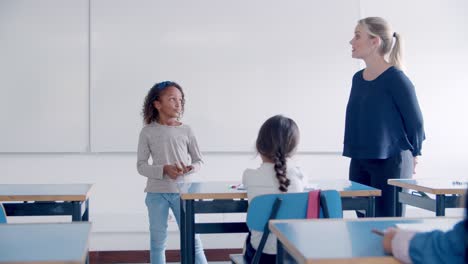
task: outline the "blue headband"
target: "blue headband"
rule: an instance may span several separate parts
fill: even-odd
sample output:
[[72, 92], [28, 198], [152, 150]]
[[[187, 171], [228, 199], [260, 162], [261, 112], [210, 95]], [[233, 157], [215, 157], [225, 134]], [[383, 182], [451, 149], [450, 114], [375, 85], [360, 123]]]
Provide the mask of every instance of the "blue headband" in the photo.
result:
[[171, 85], [172, 85], [172, 82], [168, 81], [164, 81], [160, 83], [156, 86], [158, 90], [162, 90]]

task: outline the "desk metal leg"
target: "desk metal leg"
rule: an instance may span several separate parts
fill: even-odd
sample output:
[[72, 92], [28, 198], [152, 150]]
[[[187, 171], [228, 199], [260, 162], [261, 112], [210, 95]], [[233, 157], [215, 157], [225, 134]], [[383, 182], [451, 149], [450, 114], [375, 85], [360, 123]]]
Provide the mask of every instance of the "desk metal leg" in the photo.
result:
[[436, 216], [445, 216], [445, 195], [443, 194], [438, 194], [440, 195], [436, 195]]
[[396, 186], [393, 187], [393, 192], [395, 204], [395, 207], [394, 216], [398, 217], [402, 217], [402, 205], [399, 200], [400, 191], [401, 193], [403, 188]]
[[181, 263], [185, 263], [184, 261], [187, 259], [186, 254], [186, 247], [187, 249], [186, 242], [187, 238], [186, 225], [187, 222], [185, 210], [186, 210], [186, 200], [181, 199], [180, 202], [180, 216], [181, 220], [180, 227], [180, 237], [181, 259]]
[[181, 264], [193, 264], [195, 257], [195, 223], [194, 204], [194, 200], [181, 200], [181, 217], [182, 221], [181, 226]]
[[283, 245], [278, 239], [277, 242], [277, 250], [276, 263], [279, 264], [291, 264], [298, 263], [290, 254], [287, 250], [285, 250]]
[[81, 202], [73, 201], [72, 203], [71, 201], [72, 207], [72, 221], [82, 221], [81, 214]]
[[89, 221], [89, 199], [86, 199], [85, 204], [85, 210], [83, 215], [82, 216], [82, 221]]
[[375, 197], [373, 196], [369, 197], [368, 198], [368, 207], [366, 213], [366, 217], [375, 217]]
[[276, 264], [283, 264], [284, 258], [284, 249], [282, 244], [278, 239], [277, 241], [277, 249]]

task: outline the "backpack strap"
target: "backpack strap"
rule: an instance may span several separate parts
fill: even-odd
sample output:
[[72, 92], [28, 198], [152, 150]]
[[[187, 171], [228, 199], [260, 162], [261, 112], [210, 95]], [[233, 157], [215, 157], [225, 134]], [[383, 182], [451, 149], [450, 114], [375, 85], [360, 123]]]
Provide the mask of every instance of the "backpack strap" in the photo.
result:
[[307, 214], [307, 219], [314, 219], [319, 218], [320, 212], [320, 190], [311, 190], [308, 195]]

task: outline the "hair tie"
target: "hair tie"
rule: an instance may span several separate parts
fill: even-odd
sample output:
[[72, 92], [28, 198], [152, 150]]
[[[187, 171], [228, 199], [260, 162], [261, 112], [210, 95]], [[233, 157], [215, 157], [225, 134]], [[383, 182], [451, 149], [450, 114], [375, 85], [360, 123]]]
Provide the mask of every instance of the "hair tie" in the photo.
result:
[[393, 34], [393, 38], [394, 36], [396, 39], [397, 36], [395, 31]]

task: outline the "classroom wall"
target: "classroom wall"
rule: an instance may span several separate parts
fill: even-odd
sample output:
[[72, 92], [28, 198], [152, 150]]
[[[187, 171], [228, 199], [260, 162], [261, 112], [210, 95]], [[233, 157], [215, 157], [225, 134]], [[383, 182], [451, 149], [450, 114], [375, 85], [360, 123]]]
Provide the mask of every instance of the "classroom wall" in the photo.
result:
[[[20, 0], [0, 0], [0, 110], [0, 183], [94, 183], [90, 205], [90, 217], [93, 222], [93, 232], [91, 238], [91, 250], [119, 250], [148, 249], [148, 235], [144, 193], [145, 179], [136, 172], [135, 151], [114, 149], [105, 142], [105, 134], [93, 134], [101, 139], [101, 152], [93, 148], [92, 129], [105, 123], [93, 123], [93, 108], [101, 114], [120, 104], [102, 97], [93, 98], [92, 86], [108, 80], [93, 79], [91, 65], [93, 58], [103, 59], [98, 54], [90, 52], [89, 26], [90, 6], [103, 4], [107, 1], [78, 1], [46, 0], [36, 7], [36, 1]], [[407, 73], [415, 84], [425, 119], [427, 136], [415, 177], [466, 177], [468, 163], [465, 154], [468, 144], [464, 138], [468, 133], [467, 112], [468, 52], [465, 44], [468, 40], [467, 4], [464, 0], [452, 1], [379, 1], [357, 1], [356, 21], [361, 16], [378, 15], [386, 17], [406, 39], [407, 47], [405, 56], [408, 68]], [[198, 176], [202, 181], [239, 180], [245, 167], [258, 167], [259, 159], [246, 147], [254, 143], [247, 141], [241, 150], [204, 150], [205, 166]], [[295, 157], [297, 163], [311, 179], [346, 179], [349, 160], [340, 155], [338, 144], [326, 151], [310, 148]], [[60, 41], [71, 49], [57, 49], [48, 42], [38, 42], [34, 49], [26, 49], [29, 45], [13, 46], [11, 40], [15, 31], [31, 32], [42, 39]], [[232, 236], [223, 236], [222, 244], [208, 235], [202, 237], [207, 248], [239, 248], [242, 242]], [[57, 23], [50, 15], [62, 13], [76, 21], [73, 27]], [[179, 248], [178, 237], [175, 225], [171, 222], [169, 248]], [[312, 125], [303, 136], [306, 140], [327, 132], [318, 124], [316, 131]], [[350, 58], [350, 46], [343, 42], [347, 58], [339, 58], [353, 65], [352, 73], [360, 64]], [[50, 74], [38, 75], [24, 70], [30, 63]], [[349, 32], [345, 37], [346, 41], [352, 38], [354, 24], [343, 24], [336, 18], [336, 26], [347, 27]], [[292, 102], [294, 108], [310, 111], [311, 105]], [[132, 12], [137, 16], [139, 12], [139, 2], [132, 1]], [[209, 219], [235, 219], [240, 216], [220, 215]], [[118, 124], [118, 117], [112, 117], [106, 130]], [[311, 33], [315, 41], [325, 43], [328, 39]], [[37, 38], [17, 39], [20, 43], [34, 43]], [[344, 86], [348, 85], [352, 75], [343, 77]], [[127, 123], [138, 132], [138, 122]], [[256, 131], [256, 124], [250, 124], [249, 129]], [[78, 32], [78, 38], [71, 36], [69, 32]], [[323, 4], [319, 1], [314, 1], [318, 9]], [[23, 22], [22, 27], [17, 27], [18, 18]], [[349, 88], [343, 86], [343, 93], [348, 94]], [[333, 131], [332, 135], [340, 135], [343, 131]], [[312, 51], [321, 53], [310, 43]], [[52, 30], [43, 31], [51, 25], [55, 25]], [[22, 16], [12, 16], [22, 10]], [[340, 119], [338, 111], [332, 115]], [[310, 88], [311, 95], [318, 91]], [[252, 99], [261, 100], [260, 94]], [[345, 106], [336, 104], [342, 111]], [[13, 221], [25, 221], [16, 217]], [[59, 71], [68, 75], [54, 74]], [[139, 114], [136, 106], [134, 116]]]

